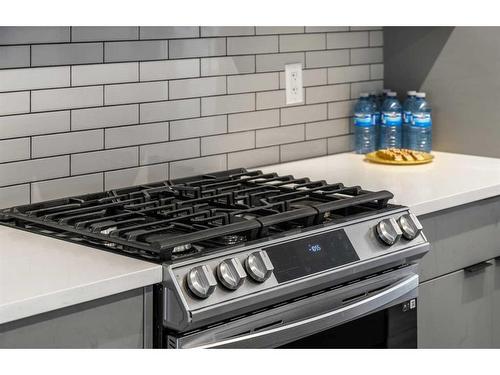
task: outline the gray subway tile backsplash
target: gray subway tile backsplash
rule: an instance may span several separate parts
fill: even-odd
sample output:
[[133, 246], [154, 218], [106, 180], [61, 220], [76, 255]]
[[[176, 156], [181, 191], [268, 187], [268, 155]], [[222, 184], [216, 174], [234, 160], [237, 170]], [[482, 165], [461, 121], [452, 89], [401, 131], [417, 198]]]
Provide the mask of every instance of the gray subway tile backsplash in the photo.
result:
[[170, 99], [177, 99], [198, 97], [226, 94], [226, 78], [221, 76], [219, 77], [212, 77], [175, 80], [170, 82], [169, 91]]
[[260, 148], [249, 150], [234, 152], [228, 154], [228, 169], [239, 168], [243, 167], [246, 168], [250, 168], [259, 166], [279, 163], [280, 159], [280, 146], [272, 146], [268, 147]]
[[304, 125], [294, 125], [290, 126], [256, 130], [256, 147], [263, 147], [273, 145], [278, 145], [301, 141], [305, 139]]
[[327, 49], [340, 49], [351, 48], [368, 47], [369, 43], [369, 32], [346, 32], [344, 33], [331, 33], [327, 34]]
[[0, 115], [7, 115], [25, 113], [29, 112], [30, 108], [30, 91], [23, 91], [25, 92], [0, 93]]
[[231, 56], [227, 57], [201, 58], [201, 76], [225, 75], [242, 74], [255, 72], [255, 56]]
[[305, 32], [308, 33], [333, 32], [338, 32], [349, 31], [349, 27], [347, 26], [306, 26], [305, 28]]
[[341, 118], [343, 119], [338, 119], [315, 122], [306, 124], [306, 139], [308, 140], [315, 139], [332, 137], [349, 133], [349, 128], [350, 120], [347, 118]]
[[81, 65], [73, 66], [71, 70], [71, 81], [73, 86], [106, 84], [128, 82], [135, 82], [139, 80], [139, 71], [137, 62], [132, 62], [128, 63], [117, 63], [103, 64]]
[[370, 79], [370, 70], [369, 65], [361, 65], [357, 66], [352, 66], [340, 67], [328, 68], [328, 83], [331, 84], [341, 83], [348, 82], [365, 81]]
[[153, 165], [138, 167], [106, 172], [104, 173], [105, 177], [105, 183], [104, 188], [107, 190], [141, 184], [145, 184], [153, 182], [163, 181], [168, 179], [168, 163], [162, 163]]
[[116, 42], [108, 42], [104, 44], [104, 61], [107, 62], [134, 61], [149, 60], [160, 60], [168, 58], [168, 41], [156, 40], [150, 41], [138, 41]]
[[168, 81], [157, 81], [155, 82], [150, 82], [132, 83], [124, 84], [106, 85], [104, 89], [104, 105], [111, 105], [137, 103], [167, 100], [168, 98]]
[[9, 68], [27, 67], [30, 66], [30, 46], [4, 46], [0, 48], [0, 69]]
[[219, 96], [202, 98], [201, 104], [202, 116], [208, 116], [212, 115], [234, 113], [255, 110], [255, 93], [250, 94], [239, 94]]
[[338, 84], [336, 85], [320, 86], [310, 87], [306, 88], [306, 103], [309, 104], [328, 102], [336, 101], [345, 100], [350, 98], [350, 84]]
[[0, 188], [0, 207], [8, 207], [27, 204], [30, 203], [30, 184], [24, 184], [22, 185], [17, 185]]
[[177, 100], [140, 104], [140, 122], [143, 123], [163, 121], [173, 120], [187, 118], [200, 117], [200, 103], [199, 99], [186, 99], [184, 100]]
[[370, 79], [375, 80], [383, 80], [384, 76], [384, 65], [382, 64], [374, 64], [370, 65]]
[[42, 66], [67, 65], [93, 63], [103, 63], [103, 52], [102, 43], [76, 43], [74, 44], [54, 44], [34, 45], [31, 49], [31, 62], [32, 66]]
[[316, 105], [296, 106], [298, 107], [282, 108], [281, 111], [281, 124], [285, 125], [301, 123], [324, 120], [328, 119], [327, 118], [327, 104], [314, 104]]
[[201, 154], [202, 156], [229, 152], [248, 149], [255, 148], [255, 133], [250, 131], [248, 132], [242, 132], [211, 136], [205, 137], [201, 139]]
[[70, 111], [58, 111], [56, 112], [38, 113], [13, 116], [4, 116], [0, 117], [0, 139], [38, 135], [70, 131]]
[[[335, 26], [257, 26], [146, 26], [78, 27], [0, 27], [0, 208], [8, 206], [80, 194], [237, 167], [251, 167], [352, 150], [351, 119], [353, 104], [359, 92], [381, 89], [383, 84], [383, 31], [378, 27], [354, 28]], [[302, 63], [305, 104], [288, 105], [285, 101], [285, 65], [289, 63]]]
[[96, 86], [87, 86], [89, 87], [68, 88], [43, 90], [33, 91], [31, 94], [31, 111], [36, 112], [76, 108], [93, 107], [103, 105], [103, 92], [102, 87]]
[[349, 52], [351, 52], [351, 64], [358, 64], [377, 63], [381, 63], [383, 60], [383, 48], [361, 48], [359, 49], [353, 49]]
[[349, 65], [349, 49], [345, 49], [341, 50], [315, 51], [310, 52], [306, 52], [306, 68], [314, 68], [327, 67]]
[[228, 115], [228, 132], [234, 132], [257, 129], [279, 126], [280, 116], [279, 109], [274, 109], [272, 110], [256, 111], [252, 112], [248, 112], [233, 114]]
[[166, 39], [189, 38], [194, 38], [199, 36], [199, 26], [144, 26], [140, 28], [140, 39]]
[[30, 138], [19, 138], [17, 139], [6, 140], [0, 141], [0, 163], [29, 159], [30, 157]]
[[103, 148], [104, 138], [104, 131], [101, 129], [97, 130], [92, 130], [76, 132], [62, 133], [51, 135], [37, 136], [32, 138], [32, 157], [36, 158], [82, 152], [98, 150]]
[[126, 105], [94, 108], [73, 110], [71, 112], [71, 126], [72, 130], [79, 130], [111, 127], [118, 126], [136, 124], [139, 122], [139, 104], [132, 104], [130, 105]]
[[71, 42], [78, 42], [100, 41], [107, 40], [105, 41], [117, 40], [134, 40], [138, 39], [139, 33], [139, 27], [135, 26], [130, 27], [128, 26], [101, 26], [103, 27], [95, 26], [79, 26], [77, 27], [72, 27], [71, 34]]
[[255, 35], [255, 26], [202, 26], [201, 29], [201, 37], [209, 37], [224, 36]]
[[194, 77], [198, 77], [200, 73], [200, 64], [199, 59], [188, 59], [184, 60], [157, 61], [149, 62], [140, 62], [140, 77], [141, 81], [176, 79]]
[[140, 164], [144, 165], [162, 162], [166, 162], [176, 160], [192, 158], [200, 156], [200, 143], [199, 139], [186, 139], [188, 140], [183, 140], [146, 145], [140, 146]]
[[273, 54], [257, 55], [256, 58], [256, 72], [280, 71], [284, 70], [286, 64], [295, 63], [302, 63], [304, 68], [305, 56], [303, 52], [296, 52], [294, 53]]
[[350, 135], [345, 135], [329, 138], [327, 139], [328, 154], [332, 154], [350, 151], [353, 149], [353, 138], [352, 134], [348, 134]]
[[229, 94], [249, 92], [253, 92], [274, 90], [279, 88], [279, 73], [275, 72], [276, 73], [265, 73], [255, 74], [239, 75], [231, 76], [227, 78], [227, 90]]
[[306, 27], [300, 26], [257, 26], [256, 29], [256, 33], [257, 35], [264, 34], [282, 34], [299, 33], [303, 33], [305, 28]]
[[103, 176], [102, 172], [97, 174], [92, 174], [55, 179], [47, 181], [36, 182], [31, 184], [31, 200], [33, 203], [42, 201], [56, 199], [76, 195], [85, 194], [89, 192], [98, 192], [103, 190]]
[[342, 101], [330, 103], [328, 105], [328, 118], [331, 119], [347, 117], [351, 116], [353, 113], [354, 103], [355, 105], [356, 100], [350, 100], [346, 101]]
[[122, 148], [84, 153], [76, 154], [71, 154], [71, 174], [74, 175], [85, 174], [110, 170], [119, 169], [136, 166], [138, 166], [138, 147], [130, 147], [128, 148]]
[[48, 27], [44, 26], [40, 27], [36, 26], [2, 26], [0, 29], [0, 45], [17, 44], [53, 43], [70, 42], [70, 27]]
[[286, 162], [301, 159], [323, 156], [327, 154], [327, 141], [324, 139], [315, 140], [302, 142], [283, 145], [281, 148], [281, 161]]
[[0, 164], [0, 185], [4, 186], [24, 183], [38, 181], [60, 177], [69, 176], [69, 155], [55, 157], [38, 159]]
[[168, 141], [168, 132], [169, 126], [168, 122], [161, 122], [155, 123], [130, 126], [109, 128], [105, 130], [105, 148], [113, 148], [152, 143], [166, 141]]
[[199, 174], [203, 174], [227, 169], [227, 162], [226, 155], [220, 154], [221, 155], [216, 155], [192, 159], [171, 162], [169, 166], [169, 174], [170, 178], [180, 178], [193, 175]]
[[267, 53], [278, 52], [278, 48], [279, 42], [278, 36], [254, 36], [250, 37], [231, 37], [227, 39], [227, 55], [241, 55], [254, 54]]
[[191, 57], [214, 56], [226, 55], [226, 41], [222, 38], [205, 38], [203, 39], [181, 39], [170, 41], [169, 52], [170, 58], [187, 58]]
[[170, 139], [172, 140], [207, 136], [212, 135], [227, 133], [227, 115], [220, 115], [218, 116], [212, 116], [193, 119], [172, 121], [170, 123]]
[[60, 67], [53, 67], [22, 69], [0, 70], [0, 92], [10, 91], [29, 90], [51, 88], [62, 87], [66, 87], [70, 85], [70, 66], [62, 66]]
[[296, 34], [294, 35], [281, 35], [279, 41], [280, 42], [279, 47], [280, 52], [304, 51], [315, 50], [320, 50], [325, 49], [326, 45], [326, 39], [325, 34]]

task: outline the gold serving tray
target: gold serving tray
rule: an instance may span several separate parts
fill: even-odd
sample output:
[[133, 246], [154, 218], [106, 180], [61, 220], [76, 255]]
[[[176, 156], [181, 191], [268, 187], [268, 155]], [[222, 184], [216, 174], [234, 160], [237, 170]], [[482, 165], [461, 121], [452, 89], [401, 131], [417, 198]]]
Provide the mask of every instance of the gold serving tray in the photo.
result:
[[424, 159], [422, 160], [406, 161], [400, 161], [384, 159], [377, 156], [377, 152], [372, 152], [365, 155], [366, 159], [370, 161], [375, 163], [395, 165], [416, 165], [429, 163], [433, 160], [434, 156], [432, 154], [423, 152]]

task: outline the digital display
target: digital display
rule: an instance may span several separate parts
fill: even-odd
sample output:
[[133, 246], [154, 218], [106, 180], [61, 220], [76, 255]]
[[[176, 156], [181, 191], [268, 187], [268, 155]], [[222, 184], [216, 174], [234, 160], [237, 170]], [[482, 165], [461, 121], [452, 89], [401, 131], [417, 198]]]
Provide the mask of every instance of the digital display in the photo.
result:
[[265, 248], [274, 266], [274, 274], [278, 282], [284, 282], [339, 266], [359, 260], [359, 258], [354, 249], [344, 230], [334, 231], [296, 240]]

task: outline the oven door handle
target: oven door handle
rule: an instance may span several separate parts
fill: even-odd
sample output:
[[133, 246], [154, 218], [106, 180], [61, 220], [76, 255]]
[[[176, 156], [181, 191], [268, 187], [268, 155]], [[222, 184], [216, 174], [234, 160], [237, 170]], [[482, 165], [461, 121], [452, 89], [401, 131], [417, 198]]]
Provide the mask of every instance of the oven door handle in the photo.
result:
[[250, 348], [275, 347], [330, 328], [365, 315], [380, 309], [408, 293], [418, 287], [419, 276], [415, 274], [407, 277], [386, 289], [363, 299], [337, 309], [293, 323], [232, 338], [199, 346], [197, 348]]

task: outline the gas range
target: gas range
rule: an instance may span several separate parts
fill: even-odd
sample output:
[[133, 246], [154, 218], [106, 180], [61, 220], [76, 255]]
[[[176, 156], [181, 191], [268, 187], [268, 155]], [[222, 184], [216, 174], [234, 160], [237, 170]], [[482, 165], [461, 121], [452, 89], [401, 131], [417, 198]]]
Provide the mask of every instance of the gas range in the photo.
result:
[[262, 172], [237, 169], [26, 205], [0, 211], [0, 223], [21, 229], [163, 264], [164, 282], [155, 287], [155, 343], [160, 347], [275, 347], [290, 344], [311, 335], [381, 311], [388, 311], [399, 303], [415, 305], [418, 284], [417, 261], [430, 249], [417, 218], [404, 207], [387, 203], [394, 196], [388, 191], [370, 192], [358, 187]]

